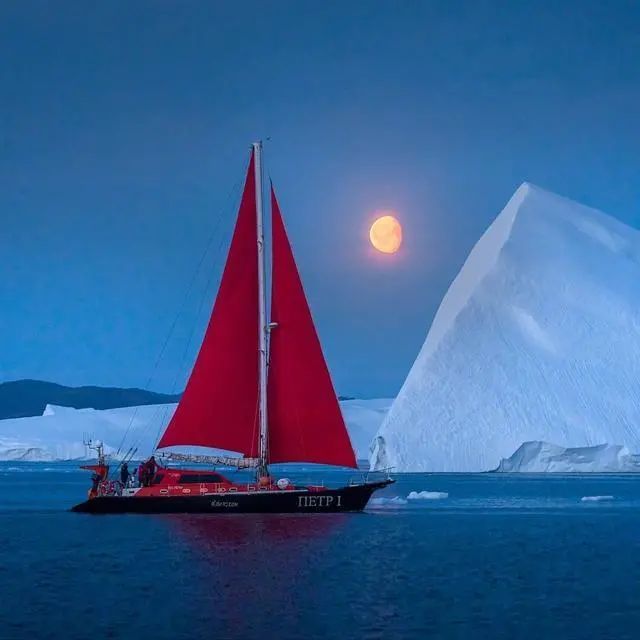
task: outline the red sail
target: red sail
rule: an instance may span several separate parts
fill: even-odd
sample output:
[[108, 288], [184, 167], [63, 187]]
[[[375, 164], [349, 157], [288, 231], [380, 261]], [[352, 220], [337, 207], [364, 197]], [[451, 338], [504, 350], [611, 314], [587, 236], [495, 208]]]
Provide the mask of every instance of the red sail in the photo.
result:
[[307, 302], [273, 189], [271, 193], [272, 221], [272, 288], [271, 319], [276, 325], [270, 335], [270, 353], [268, 383], [269, 462], [309, 462], [352, 467], [357, 467], [353, 450]]
[[233, 451], [252, 457], [257, 455], [259, 372], [258, 364], [259, 344], [258, 269], [254, 160], [252, 154], [234, 233], [218, 293], [209, 324], [199, 353], [183, 396], [172, 419], [158, 444], [158, 448], [179, 445], [197, 445]]

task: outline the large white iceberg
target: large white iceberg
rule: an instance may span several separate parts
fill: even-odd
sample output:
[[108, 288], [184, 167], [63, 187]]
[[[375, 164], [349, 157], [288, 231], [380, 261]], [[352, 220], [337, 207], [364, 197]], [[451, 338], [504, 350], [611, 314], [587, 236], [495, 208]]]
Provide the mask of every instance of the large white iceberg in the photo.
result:
[[90, 438], [104, 442], [106, 452], [112, 454], [123, 444], [125, 453], [130, 447], [137, 447], [140, 454], [147, 454], [152, 448], [158, 433], [172, 415], [176, 405], [166, 404], [111, 409], [107, 410], [79, 409], [48, 405], [41, 416], [0, 420], [0, 460], [22, 460], [39, 461], [83, 459], [94, 454], [83, 445], [83, 440]]
[[480, 471], [494, 469], [525, 441], [546, 441], [562, 447], [585, 447], [607, 443], [626, 446], [631, 452], [640, 450], [640, 233], [607, 215], [524, 183], [476, 244], [440, 305], [424, 344], [372, 445], [371, 463], [375, 468], [392, 467], [399, 471]]
[[[104, 410], [78, 409], [47, 405], [42, 416], [0, 420], [0, 460], [42, 461], [82, 459], [91, 454], [84, 446], [83, 439], [89, 438], [98, 439], [104, 443], [106, 452], [112, 454], [121, 448], [121, 454], [134, 447], [140, 456], [149, 454], [162, 431], [172, 416], [177, 404], [162, 404]], [[367, 400], [348, 400], [340, 402], [358, 459], [367, 459], [369, 444], [391, 404], [391, 400], [383, 399]]]
[[496, 471], [501, 472], [550, 472], [563, 473], [586, 472], [640, 472], [640, 456], [633, 455], [624, 446], [604, 444], [588, 447], [566, 448], [544, 442], [536, 441], [523, 443], [509, 458], [502, 459]]

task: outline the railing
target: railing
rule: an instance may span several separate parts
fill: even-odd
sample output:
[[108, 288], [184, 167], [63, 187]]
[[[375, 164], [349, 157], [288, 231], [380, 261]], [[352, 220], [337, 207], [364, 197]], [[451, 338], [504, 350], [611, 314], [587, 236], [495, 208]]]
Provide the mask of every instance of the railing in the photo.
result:
[[162, 459], [174, 462], [183, 462], [212, 465], [215, 466], [220, 465], [230, 467], [235, 467], [239, 469], [250, 469], [259, 466], [260, 460], [256, 458], [233, 457], [223, 456], [199, 455], [172, 453], [163, 453], [155, 454]]
[[390, 466], [389, 468], [378, 470], [370, 470], [363, 472], [358, 476], [352, 476], [349, 481], [350, 486], [379, 482], [389, 480], [392, 469]]
[[[261, 492], [275, 489], [275, 485], [267, 487], [258, 485], [254, 482], [239, 482], [229, 488], [220, 483], [213, 483], [207, 484], [199, 483], [199, 493], [224, 494], [242, 492]], [[363, 471], [348, 478], [348, 486], [355, 486], [384, 481], [390, 479], [391, 468], [381, 470]], [[289, 489], [310, 487], [319, 488], [331, 488], [335, 485], [344, 487], [346, 477], [337, 477], [327, 486], [324, 478], [315, 477], [311, 478], [294, 477], [290, 479]], [[110, 495], [122, 495], [123, 489], [137, 488], [142, 485], [130, 483], [123, 485], [119, 480], [105, 480], [98, 483], [97, 494], [101, 496]], [[165, 495], [169, 494], [168, 489], [158, 487], [160, 494]]]

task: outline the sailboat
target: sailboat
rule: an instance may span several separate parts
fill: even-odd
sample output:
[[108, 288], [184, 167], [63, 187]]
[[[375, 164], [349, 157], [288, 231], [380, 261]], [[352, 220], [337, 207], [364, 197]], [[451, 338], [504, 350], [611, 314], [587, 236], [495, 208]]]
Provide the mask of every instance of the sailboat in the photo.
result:
[[[123, 486], [108, 480], [108, 468], [102, 447], [98, 445], [98, 470], [88, 499], [72, 508], [75, 512], [103, 513], [258, 513], [362, 511], [373, 493], [394, 481], [386, 475], [375, 480], [365, 476], [334, 489], [319, 483], [300, 487], [286, 478], [273, 478], [268, 465], [283, 463], [312, 463], [357, 469], [357, 463], [298, 272], [272, 184], [270, 189], [272, 238], [271, 299], [269, 319], [267, 315], [263, 212], [262, 143], [253, 143], [240, 206], [219, 289], [204, 338], [183, 395], [156, 448], [161, 451], [174, 447], [199, 447], [237, 453], [242, 455], [196, 455], [169, 452], [163, 455], [168, 462], [201, 463], [197, 468], [154, 467], [142, 487]], [[232, 481], [217, 470], [220, 465], [256, 471], [248, 482]]]

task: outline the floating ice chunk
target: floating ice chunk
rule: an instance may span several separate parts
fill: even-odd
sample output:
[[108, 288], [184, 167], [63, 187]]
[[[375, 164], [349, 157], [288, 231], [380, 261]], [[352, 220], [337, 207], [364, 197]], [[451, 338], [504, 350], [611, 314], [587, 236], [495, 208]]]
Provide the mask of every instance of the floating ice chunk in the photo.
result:
[[374, 498], [369, 501], [369, 508], [394, 508], [401, 507], [407, 505], [407, 500], [398, 496], [391, 498], [380, 497], [378, 498]]
[[560, 473], [583, 472], [640, 472], [640, 462], [637, 455], [631, 454], [627, 448], [621, 445], [605, 444], [586, 447], [565, 448], [548, 442], [533, 441], [524, 443], [508, 458], [502, 459], [496, 471], [501, 472], [553, 472]]
[[595, 502], [610, 501], [614, 500], [614, 496], [610, 495], [597, 495], [595, 496], [584, 496], [581, 498], [581, 502]]
[[407, 500], [439, 500], [448, 498], [448, 492], [426, 491], [412, 491], [407, 495]]

